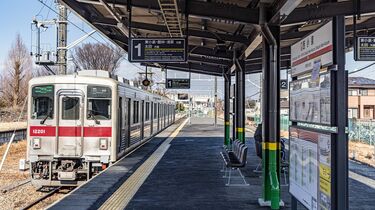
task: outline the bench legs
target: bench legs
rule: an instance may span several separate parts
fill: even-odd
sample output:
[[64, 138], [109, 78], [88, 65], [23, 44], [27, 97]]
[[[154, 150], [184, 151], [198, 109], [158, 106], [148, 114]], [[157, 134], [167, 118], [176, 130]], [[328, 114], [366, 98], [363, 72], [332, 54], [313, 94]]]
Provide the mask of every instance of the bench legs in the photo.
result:
[[261, 173], [262, 172], [261, 168], [262, 164], [262, 161], [260, 160], [255, 170], [252, 171], [256, 173]]
[[221, 172], [225, 172], [226, 174], [226, 166], [224, 162], [223, 161], [222, 168], [220, 171]]
[[[228, 180], [226, 186], [248, 186], [250, 185], [246, 182], [245, 178], [242, 173], [240, 169], [238, 168], [233, 168], [230, 167], [226, 170], [228, 171], [228, 175], [227, 177], [225, 173], [225, 175], [224, 178], [228, 177]], [[231, 183], [231, 179], [233, 179], [234, 178], [240, 178], [242, 181], [242, 183], [239, 183], [235, 184]], [[239, 175], [240, 176], [234, 176], [232, 175], [232, 171], [234, 171], [237, 170]]]
[[281, 168], [282, 172], [281, 173], [283, 174], [284, 182], [284, 184], [281, 184], [279, 185], [284, 187], [289, 185], [288, 180], [286, 173], [287, 173], [287, 168], [285, 167], [283, 167]]

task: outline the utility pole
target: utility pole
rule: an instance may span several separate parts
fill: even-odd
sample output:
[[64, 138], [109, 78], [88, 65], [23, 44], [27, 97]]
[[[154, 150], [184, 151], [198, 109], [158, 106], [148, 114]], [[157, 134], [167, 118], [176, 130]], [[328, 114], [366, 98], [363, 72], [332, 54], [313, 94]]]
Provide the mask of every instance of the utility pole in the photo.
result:
[[58, 39], [57, 54], [58, 74], [66, 74], [67, 70], [67, 19], [67, 9], [64, 5], [60, 4], [58, 6], [59, 10], [58, 31]]

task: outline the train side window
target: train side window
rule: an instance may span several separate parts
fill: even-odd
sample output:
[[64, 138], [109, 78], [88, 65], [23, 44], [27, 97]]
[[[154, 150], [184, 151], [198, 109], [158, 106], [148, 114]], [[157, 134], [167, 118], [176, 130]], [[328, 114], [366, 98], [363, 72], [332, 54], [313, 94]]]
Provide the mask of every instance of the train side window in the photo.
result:
[[62, 119], [67, 120], [76, 120], [80, 118], [80, 98], [76, 97], [64, 97], [62, 100]]
[[31, 120], [32, 119], [51, 119], [53, 118], [54, 110], [54, 86], [52, 85], [46, 85], [42, 86], [36, 86], [32, 88], [32, 101], [33, 101], [31, 110], [32, 110]]
[[158, 112], [157, 107], [157, 103], [154, 103], [154, 110], [153, 115], [154, 113], [154, 119], [158, 118], [157, 117], [157, 110]]
[[139, 101], [133, 101], [133, 123], [135, 124], [139, 122]]
[[148, 102], [146, 102], [145, 109], [146, 109], [145, 112], [145, 121], [148, 121], [150, 118], [150, 103]]

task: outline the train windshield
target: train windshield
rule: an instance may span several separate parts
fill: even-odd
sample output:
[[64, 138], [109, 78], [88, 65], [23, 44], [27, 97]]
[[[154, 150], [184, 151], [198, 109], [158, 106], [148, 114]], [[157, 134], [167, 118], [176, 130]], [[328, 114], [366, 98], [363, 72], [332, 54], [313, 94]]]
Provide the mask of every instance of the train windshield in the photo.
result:
[[32, 107], [32, 114], [31, 118], [34, 119], [51, 119], [53, 118], [54, 110], [54, 86], [52, 85], [48, 85], [44, 86], [37, 86], [32, 88], [32, 102], [33, 100]]
[[107, 87], [97, 86], [88, 86], [88, 105], [87, 103], [88, 108], [88, 112], [87, 119], [92, 120], [110, 120], [111, 118], [111, 89]]

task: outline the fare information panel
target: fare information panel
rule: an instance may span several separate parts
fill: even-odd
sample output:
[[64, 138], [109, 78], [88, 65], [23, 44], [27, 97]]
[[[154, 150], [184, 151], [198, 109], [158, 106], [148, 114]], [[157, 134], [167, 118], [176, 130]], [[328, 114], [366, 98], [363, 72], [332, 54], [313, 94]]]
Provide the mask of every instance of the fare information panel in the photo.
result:
[[186, 62], [186, 39], [182, 38], [133, 38], [130, 40], [129, 51], [129, 62], [143, 62], [145, 63], [150, 62], [160, 62], [167, 63]]

